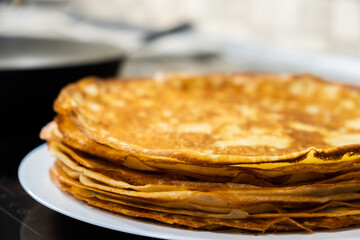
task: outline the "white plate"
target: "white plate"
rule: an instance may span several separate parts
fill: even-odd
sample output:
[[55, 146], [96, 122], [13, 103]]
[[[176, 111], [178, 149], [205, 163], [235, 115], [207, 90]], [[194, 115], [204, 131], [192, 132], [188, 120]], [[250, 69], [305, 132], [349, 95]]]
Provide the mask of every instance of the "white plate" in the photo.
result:
[[330, 231], [318, 232], [313, 234], [305, 233], [282, 233], [259, 235], [230, 231], [217, 232], [186, 230], [172, 227], [167, 225], [151, 223], [144, 221], [116, 214], [90, 206], [74, 198], [69, 194], [63, 192], [56, 187], [51, 181], [49, 177], [49, 169], [55, 160], [48, 152], [46, 145], [41, 145], [32, 151], [25, 157], [20, 165], [18, 174], [20, 182], [24, 189], [36, 200], [42, 204], [58, 212], [73, 218], [92, 224], [106, 228], [139, 235], [165, 239], [188, 240], [210, 240], [215, 239], [230, 240], [269, 240], [273, 239], [282, 240], [309, 240], [313, 239], [340, 240], [359, 240], [360, 236], [360, 229], [352, 229], [337, 231]]

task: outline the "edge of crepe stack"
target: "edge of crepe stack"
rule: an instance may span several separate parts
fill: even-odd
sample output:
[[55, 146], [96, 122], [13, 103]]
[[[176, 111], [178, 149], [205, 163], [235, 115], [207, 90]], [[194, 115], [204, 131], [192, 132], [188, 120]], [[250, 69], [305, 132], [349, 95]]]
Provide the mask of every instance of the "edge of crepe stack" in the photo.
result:
[[[230, 155], [225, 154], [217, 155], [187, 150], [176, 151], [163, 149], [146, 149], [141, 146], [121, 142], [116, 139], [106, 139], [101, 136], [101, 132], [93, 131], [88, 120], [82, 114], [86, 115], [79, 106], [84, 100], [81, 95], [97, 88], [103, 88], [102, 80], [92, 77], [81, 79], [75, 84], [71, 84], [64, 88], [59, 95], [54, 104], [54, 109], [58, 114], [58, 118], [59, 127], [64, 129], [68, 127], [76, 128], [91, 141], [85, 143], [87, 144], [94, 142], [117, 150], [121, 149], [123, 153], [135, 152], [137, 158], [151, 163], [154, 159], [158, 162], [173, 163], [195, 164], [201, 166], [233, 166], [244, 167], [248, 166], [252, 167], [256, 164], [257, 168], [266, 169], [282, 166], [291, 166], [295, 163], [319, 164], [319, 162], [328, 163], [337, 163], [343, 161], [348, 161], [360, 157], [360, 144], [348, 144], [341, 146], [320, 149], [313, 147], [287, 154], [274, 156], [266, 155], [262, 156]], [[289, 79], [288, 81], [308, 80], [318, 84], [330, 84], [327, 81], [309, 74], [281, 78], [275, 75], [259, 74], [227, 74], [191, 75], [171, 73], [160, 77], [160, 79], [152, 78], [121, 79], [121, 82], [129, 83], [134, 81], [137, 82], [152, 82], [157, 81], [165, 83], [165, 87], [177, 89], [206, 88], [218, 88], [221, 83], [228, 84], [235, 87], [237, 84], [234, 78], [239, 77], [245, 77], [245, 82], [252, 80], [256, 81], [266, 79], [263, 83], [281, 79], [280, 83], [285, 83], [285, 79]], [[341, 83], [331, 83], [332, 86], [339, 87], [346, 90], [348, 89], [360, 95], [360, 87], [348, 85]], [[124, 161], [123, 156], [117, 156], [113, 155], [111, 161]], [[107, 80], [118, 82], [115, 78]], [[108, 154], [105, 151], [110, 149], [106, 148], [103, 154]], [[203, 83], [198, 86], [199, 81]], [[119, 154], [118, 150], [115, 155]]]
[[[346, 227], [360, 224], [360, 172], [358, 167], [359, 160], [344, 161], [339, 172], [339, 163], [327, 164], [310, 164], [309, 169], [303, 166], [296, 170], [282, 166], [268, 170], [245, 167], [232, 166], [213, 168], [201, 167], [203, 171], [195, 171], [196, 167], [179, 171], [175, 175], [173, 170], [164, 168], [163, 164], [148, 166], [149, 162], [144, 163], [131, 157], [131, 165], [122, 165], [100, 156], [97, 148], [110, 148], [93, 142], [97, 147], [87, 145], [80, 141], [75, 144], [68, 135], [74, 134], [73, 128], [68, 128], [63, 133], [55, 120], [47, 125], [41, 133], [42, 137], [48, 141], [49, 150], [55, 155], [57, 160], [51, 171], [51, 176], [54, 182], [62, 189], [72, 194], [77, 198], [85, 201], [94, 206], [131, 216], [153, 219], [162, 222], [195, 228], [211, 230], [227, 227], [253, 231], [286, 231], [305, 230], [311, 232], [315, 229], [323, 228], [332, 229]], [[230, 170], [232, 175], [237, 174], [230, 183], [229, 177], [221, 174], [228, 174]], [[208, 173], [214, 170], [214, 177], [209, 177]], [[122, 156], [129, 153], [123, 152], [115, 156]], [[95, 150], [98, 155], [91, 154], [91, 149]], [[294, 176], [301, 168], [303, 173]], [[67, 137], [63, 134], [69, 129]], [[87, 141], [86, 137], [82, 136], [82, 140]], [[118, 150], [112, 149], [115, 154]], [[106, 149], [107, 153], [112, 152]], [[206, 175], [201, 174], [206, 171]]]
[[[242, 230], [263, 232], [268, 231], [290, 231], [305, 230], [311, 232], [315, 229], [333, 229], [360, 225], [360, 161], [358, 147], [352, 145], [319, 151], [313, 147], [294, 155], [262, 159], [245, 158], [240, 161], [230, 158], [208, 161], [201, 160], [201, 156], [196, 156], [189, 161], [183, 156], [179, 158], [139, 152], [130, 152], [102, 142], [98, 142], [96, 137], [89, 135], [78, 116], [72, 116], [73, 112], [59, 111], [57, 117], [42, 130], [41, 137], [47, 140], [50, 152], [56, 157], [56, 162], [50, 171], [51, 178], [60, 188], [78, 198], [98, 207], [130, 216], [151, 219], [166, 223], [193, 228], [212, 230], [230, 227]], [[70, 104], [72, 91], [63, 97], [69, 98], [62, 104]], [[86, 80], [80, 84], [87, 84]]]

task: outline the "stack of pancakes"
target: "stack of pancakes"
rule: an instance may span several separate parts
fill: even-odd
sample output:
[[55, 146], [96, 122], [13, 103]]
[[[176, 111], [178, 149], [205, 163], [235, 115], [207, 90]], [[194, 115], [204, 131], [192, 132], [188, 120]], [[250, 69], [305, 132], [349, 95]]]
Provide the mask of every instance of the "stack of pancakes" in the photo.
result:
[[107, 79], [87, 78], [63, 88], [54, 105], [57, 117], [43, 129], [40, 136], [47, 141], [50, 151], [56, 158], [56, 162], [50, 171], [51, 178], [59, 187], [91, 205], [130, 216], [151, 219], [170, 224], [210, 230], [226, 228], [233, 228], [252, 231], [287, 231], [341, 228], [360, 225], [360, 114], [357, 110], [360, 105], [360, 91], [357, 87], [330, 83], [309, 75], [285, 76], [235, 74], [231, 75], [217, 74], [197, 76], [172, 74], [141, 79]]

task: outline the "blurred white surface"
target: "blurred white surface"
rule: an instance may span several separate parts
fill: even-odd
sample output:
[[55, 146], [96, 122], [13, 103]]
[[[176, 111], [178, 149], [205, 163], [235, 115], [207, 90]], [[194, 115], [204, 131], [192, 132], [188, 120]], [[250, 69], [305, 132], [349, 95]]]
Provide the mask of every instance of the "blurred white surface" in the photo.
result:
[[125, 29], [119, 29], [115, 31], [111, 28], [99, 27], [84, 21], [77, 20], [69, 15], [67, 9], [62, 7], [58, 8], [37, 6], [27, 6], [27, 5], [19, 7], [4, 4], [0, 6], [0, 34], [3, 35], [24, 36], [45, 38], [47, 37], [65, 39], [74, 39], [82, 41], [101, 42], [110, 43], [117, 46], [122, 47], [126, 46], [126, 49], [132, 50], [140, 46], [139, 38], [141, 33], [136, 31], [129, 31]]
[[[220, 68], [214, 68], [215, 61], [208, 65], [208, 71], [235, 69], [241, 71], [254, 71], [280, 73], [312, 73], [333, 80], [360, 84], [360, 8], [360, 0], [252, 0], [182, 0], [72, 0], [62, 5], [36, 4], [26, 4], [20, 7], [8, 5], [0, 5], [0, 35], [8, 35], [42, 37], [51, 37], [96, 42], [104, 42], [117, 46], [135, 58], [147, 58], [190, 57], [192, 65], [197, 57], [217, 54], [224, 60]], [[166, 29], [188, 20], [194, 25], [194, 31], [171, 35], [147, 44], [142, 39], [149, 31]], [[158, 64], [167, 64], [168, 71], [169, 61], [158, 62]], [[174, 70], [183, 69], [183, 67], [174, 66]], [[207, 71], [204, 65], [201, 71]], [[226, 63], [232, 67], [225, 67]]]
[[147, 0], [72, 0], [70, 6], [72, 11], [81, 15], [103, 20], [120, 22], [127, 21], [137, 25], [153, 28], [165, 28], [185, 20], [193, 22], [199, 32], [211, 35], [220, 36], [225, 39], [280, 46], [284, 48], [295, 49], [309, 52], [342, 54], [350, 56], [360, 57], [360, 0], [354, 0], [231, 0]]

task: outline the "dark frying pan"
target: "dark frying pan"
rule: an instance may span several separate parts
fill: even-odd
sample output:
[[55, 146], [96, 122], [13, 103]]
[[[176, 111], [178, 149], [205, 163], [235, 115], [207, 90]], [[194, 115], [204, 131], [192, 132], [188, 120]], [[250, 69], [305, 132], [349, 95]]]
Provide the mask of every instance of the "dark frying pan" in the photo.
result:
[[103, 44], [79, 42], [70, 40], [40, 39], [9, 37], [0, 37], [0, 79], [1, 83], [0, 90], [0, 119], [1, 127], [0, 144], [1, 162], [6, 161], [7, 164], [13, 163], [15, 169], [22, 157], [30, 150], [42, 142], [39, 138], [40, 129], [55, 116], [51, 105], [62, 87], [85, 76], [112, 77], [116, 75], [124, 59], [124, 55], [120, 49]]

